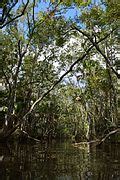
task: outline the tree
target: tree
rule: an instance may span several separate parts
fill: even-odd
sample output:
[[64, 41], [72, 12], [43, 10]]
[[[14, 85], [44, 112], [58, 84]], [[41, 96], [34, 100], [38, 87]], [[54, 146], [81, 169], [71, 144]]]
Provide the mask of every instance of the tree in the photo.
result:
[[[44, 15], [39, 18], [36, 24], [30, 24], [30, 19], [34, 17], [26, 15], [24, 18], [27, 22], [28, 30], [28, 34], [22, 29], [21, 22], [20, 23], [16, 21], [15, 27], [12, 26], [12, 24], [9, 26], [5, 33], [3, 31], [3, 55], [2, 59], [3, 61], [2, 70], [5, 81], [9, 95], [8, 96], [7, 125], [4, 132], [9, 132], [13, 128], [16, 123], [14, 123], [14, 118], [13, 113], [18, 118], [17, 122], [19, 122], [19, 118], [23, 119], [22, 117], [29, 109], [32, 99], [35, 99], [37, 94], [43, 93], [52, 82], [55, 75], [56, 77], [55, 71], [53, 67], [53, 61], [52, 59], [54, 55], [52, 47], [49, 53], [44, 51], [53, 43], [53, 34], [55, 38], [55, 27], [57, 34], [59, 30], [58, 28], [63, 24], [63, 28], [65, 26], [64, 21], [59, 18], [53, 19], [53, 20]], [[43, 52], [45, 60], [38, 60], [41, 54]], [[40, 86], [36, 88], [36, 86], [41, 80], [41, 88]], [[43, 29], [43, 26], [45, 31], [41, 32], [40, 33], [39, 28]], [[48, 78], [48, 72], [51, 72], [51, 77]], [[27, 97], [22, 98], [23, 94]], [[55, 26], [55, 21], [58, 22]], [[48, 35], [46, 39], [46, 34]], [[45, 73], [43, 77], [43, 72]], [[39, 38], [39, 41], [36, 40]], [[18, 94], [21, 93], [21, 96]], [[53, 31], [51, 31], [52, 29], [53, 27]], [[41, 68], [41, 72], [39, 71]], [[21, 106], [23, 106], [21, 110]], [[9, 31], [11, 34], [10, 36]], [[8, 39], [8, 41], [5, 40]], [[45, 85], [45, 90], [44, 88]]]
[[[84, 138], [94, 138], [94, 136], [101, 135], [101, 131], [104, 131], [110, 125], [116, 121], [116, 111], [115, 107], [116, 103], [116, 94], [114, 95], [116, 85], [114, 82], [118, 73], [113, 66], [114, 64], [114, 60], [110, 54], [111, 49], [110, 48], [113, 43], [115, 37], [114, 33], [117, 29], [117, 25], [110, 25], [109, 21], [105, 19], [107, 11], [100, 7], [93, 4], [82, 4], [75, 3], [76, 6], [80, 5], [79, 8], [82, 14], [73, 20], [75, 21], [66, 20], [61, 14], [65, 6], [65, 10], [72, 5], [68, 3], [59, 4], [61, 3], [53, 3], [50, 7], [49, 12], [42, 12], [35, 16], [33, 3], [28, 6], [23, 19], [16, 19], [7, 26], [6, 27], [5, 31], [2, 31], [3, 46], [2, 53], [2, 78], [6, 85], [7, 94], [7, 124], [4, 129], [3, 135], [7, 137], [19, 127], [20, 127], [30, 133], [32, 126], [36, 127], [37, 122], [41, 128], [40, 119], [44, 127], [43, 135], [50, 131], [55, 132], [54, 126], [54, 122], [60, 120], [67, 132], [72, 133], [72, 135], [82, 134], [82, 129], [84, 129]], [[65, 96], [61, 96], [65, 99], [66, 110], [61, 113], [58, 111], [63, 108], [63, 104], [58, 97], [57, 91], [53, 89], [60, 87], [64, 84], [67, 91], [68, 100]], [[80, 81], [80, 75], [82, 75], [85, 86], [85, 90], [79, 90]], [[68, 81], [71, 77], [75, 77], [77, 79], [72, 82], [73, 89], [69, 86]], [[44, 99], [49, 97], [50, 103], [46, 100], [39, 107], [39, 103]], [[76, 94], [80, 100], [80, 104], [76, 103], [74, 94]], [[56, 107], [60, 118], [54, 116]], [[60, 108], [52, 104], [60, 102]], [[44, 125], [46, 121], [50, 122], [50, 118], [53, 123]], [[80, 21], [84, 25], [84, 29], [80, 27]], [[105, 127], [98, 132], [99, 127], [103, 128], [102, 124]], [[63, 113], [66, 116], [62, 122]], [[75, 124], [73, 129], [70, 124]], [[103, 98], [103, 102], [101, 104], [101, 98]], [[42, 113], [45, 117], [40, 117]], [[72, 45], [68, 44], [71, 40]], [[57, 67], [54, 66], [57, 61]], [[95, 57], [95, 53], [97, 57], [97, 61]], [[34, 116], [38, 113], [38, 117]], [[100, 114], [96, 117], [96, 113]], [[74, 121], [70, 121], [72, 117]], [[72, 92], [69, 92], [69, 87]], [[100, 66], [104, 63], [103, 67]]]

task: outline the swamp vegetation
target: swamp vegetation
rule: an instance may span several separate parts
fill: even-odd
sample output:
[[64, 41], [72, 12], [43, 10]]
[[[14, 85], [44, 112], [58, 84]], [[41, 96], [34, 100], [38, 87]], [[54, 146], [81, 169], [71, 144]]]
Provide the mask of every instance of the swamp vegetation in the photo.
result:
[[[119, 29], [120, 15], [120, 3], [115, 1], [100, 0], [98, 1], [54, 1], [46, 2], [35, 0], [18, 2], [16, 1], [2, 1], [0, 5], [2, 12], [0, 19], [0, 38], [1, 42], [0, 67], [0, 138], [1, 144], [0, 161], [3, 165], [2, 169], [3, 179], [13, 179], [13, 172], [14, 166], [18, 166], [16, 177], [19, 175], [20, 179], [34, 179], [38, 177], [41, 179], [78, 179], [119, 179], [120, 175], [119, 168], [120, 164], [118, 160], [120, 156], [119, 152], [120, 134], [120, 97], [119, 83], [120, 79], [120, 56], [119, 51], [120, 33]], [[111, 155], [114, 150], [111, 162], [117, 164], [113, 167], [113, 174], [108, 173], [109, 165], [106, 166], [106, 170], [103, 168]], [[50, 162], [52, 170], [47, 168]], [[101, 174], [99, 169], [107, 171]], [[58, 141], [68, 141], [63, 143]], [[111, 143], [115, 144], [113, 148]], [[28, 171], [23, 171], [28, 168]], [[57, 175], [54, 174], [57, 170]]]
[[[91, 3], [60, 3], [51, 2], [48, 7], [48, 11], [36, 10], [36, 8], [40, 9], [43, 4], [36, 1], [32, 2], [27, 1], [27, 4], [20, 4], [17, 10], [12, 9], [7, 15], [3, 14], [7, 19], [2, 22], [3, 29], [1, 32], [2, 47], [1, 62], [1, 106], [0, 135], [1, 139], [8, 138], [16, 131], [24, 131], [33, 137], [42, 139], [63, 138], [69, 137], [79, 141], [92, 140], [104, 135], [110, 131], [116, 129], [119, 124], [118, 111], [118, 93], [117, 84], [119, 76], [117, 69], [119, 66], [119, 60], [116, 56], [119, 44], [119, 32], [118, 28], [119, 18], [119, 14], [115, 8], [114, 4], [105, 2], [103, 4]], [[79, 8], [78, 14], [71, 19], [65, 16], [66, 11], [70, 11], [69, 8]], [[25, 13], [19, 17], [10, 21], [10, 17], [15, 16], [20, 12], [23, 5], [26, 9]], [[9, 24], [4, 25], [5, 22]], [[110, 17], [112, 15], [112, 21]], [[10, 4], [8, 3], [9, 8]]]

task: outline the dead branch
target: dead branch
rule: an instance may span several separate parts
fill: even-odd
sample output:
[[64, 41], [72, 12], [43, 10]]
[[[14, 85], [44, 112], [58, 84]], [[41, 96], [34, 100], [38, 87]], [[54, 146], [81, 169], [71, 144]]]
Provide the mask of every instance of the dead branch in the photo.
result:
[[40, 140], [32, 137], [25, 131], [22, 131], [22, 133], [23, 133], [28, 136], [26, 137], [37, 142], [42, 142]]
[[116, 132], [120, 132], [120, 128], [118, 128], [110, 132], [102, 138], [98, 144], [96, 145], [99, 146], [104, 142], [105, 142], [106, 139], [112, 135], [118, 133]]

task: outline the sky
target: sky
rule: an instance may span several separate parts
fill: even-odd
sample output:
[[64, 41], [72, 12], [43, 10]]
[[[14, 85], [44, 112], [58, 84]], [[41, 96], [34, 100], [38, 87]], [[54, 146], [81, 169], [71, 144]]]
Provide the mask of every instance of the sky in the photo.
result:
[[[66, 11], [67, 12], [63, 14], [66, 19], [70, 19], [68, 18], [73, 19], [75, 19], [73, 18], [77, 15], [80, 15], [80, 11], [78, 7], [75, 7], [73, 4], [72, 8], [70, 8]], [[35, 9], [35, 12], [38, 13], [40, 11], [47, 11], [47, 7], [48, 8], [50, 4], [50, 0], [41, 0], [38, 7]], [[96, 5], [97, 5], [102, 1], [100, 0], [91, 0], [92, 3]]]
[[[48, 6], [49, 8], [50, 0], [39, 0], [40, 2], [38, 7], [36, 8], [35, 9], [36, 14], [40, 11], [47, 11]], [[71, 18], [72, 19], [77, 15], [81, 14], [80, 13], [77, 7], [73, 7], [75, 8], [70, 8], [69, 11], [68, 9], [66, 13], [64, 13], [64, 17], [67, 19]], [[16, 10], [18, 8], [21, 3], [22, 5], [22, 0], [19, 0], [15, 7]], [[100, 3], [101, 0], [91, 0], [92, 2], [93, 3], [97, 5], [99, 3]], [[0, 7], [0, 18], [2, 14], [2, 9]], [[23, 0], [24, 3], [28, 2], [26, 1], [28, 0]], [[30, 0], [31, 3], [33, 0]]]
[[[67, 11], [64, 15], [66, 19], [67, 18], [72, 18], [77, 14], [79, 14], [79, 10], [75, 7], [73, 8], [72, 8], [68, 10]], [[48, 8], [50, 3], [48, 1], [46, 2], [43, 0], [44, 1], [41, 0], [41, 3], [40, 3], [38, 8], [36, 8], [36, 12], [41, 11], [39, 10], [43, 11], [47, 11], [47, 7]]]

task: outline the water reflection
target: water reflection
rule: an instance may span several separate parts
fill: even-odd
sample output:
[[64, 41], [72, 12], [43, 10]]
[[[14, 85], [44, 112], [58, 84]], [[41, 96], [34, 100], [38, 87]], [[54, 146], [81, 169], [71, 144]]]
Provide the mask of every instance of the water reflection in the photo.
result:
[[64, 143], [54, 143], [50, 146], [38, 144], [35, 145], [14, 143], [10, 144], [0, 144], [0, 180], [37, 180], [41, 179], [46, 180], [112, 180], [110, 179], [120, 180], [120, 144], [114, 144], [105, 146], [100, 149], [96, 149], [95, 147], [85, 146], [76, 147], [72, 146], [73, 145], [68, 142]]

